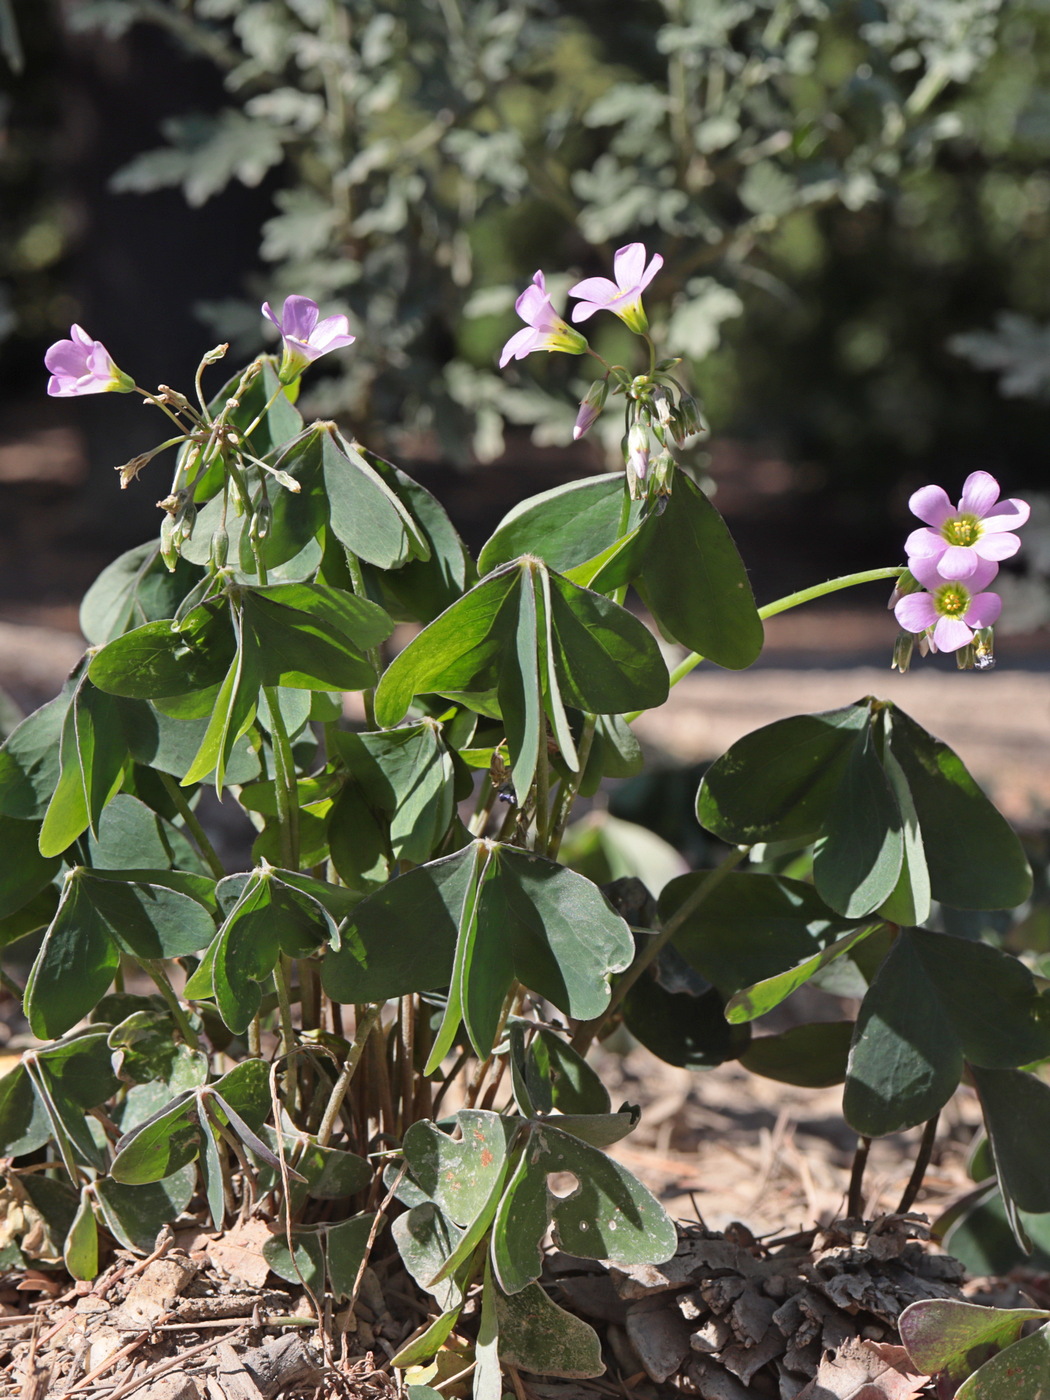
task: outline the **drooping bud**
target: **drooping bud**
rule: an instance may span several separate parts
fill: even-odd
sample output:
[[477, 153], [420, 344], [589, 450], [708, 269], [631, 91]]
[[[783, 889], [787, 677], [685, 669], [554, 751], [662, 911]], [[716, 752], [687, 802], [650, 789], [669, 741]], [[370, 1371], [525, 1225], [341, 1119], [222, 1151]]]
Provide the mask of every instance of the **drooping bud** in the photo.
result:
[[923, 585], [919, 583], [908, 569], [904, 569], [897, 579], [886, 607], [892, 610], [901, 599], [911, 594], [922, 591]]
[[683, 395], [678, 404], [676, 416], [676, 424], [677, 428], [676, 439], [680, 445], [689, 437], [708, 434], [710, 430], [707, 422], [703, 415], [699, 402], [693, 395]]
[[630, 427], [627, 437], [627, 468], [640, 480], [644, 480], [649, 467], [650, 445], [649, 431], [646, 425], [640, 421], [635, 421]]
[[222, 526], [213, 532], [210, 553], [210, 559], [216, 570], [223, 568], [227, 563], [229, 547], [229, 537], [226, 527]]
[[902, 675], [908, 673], [914, 648], [915, 640], [915, 635], [907, 632], [901, 632], [895, 640], [891, 668], [899, 671]]
[[599, 416], [605, 404], [608, 393], [608, 377], [593, 382], [580, 404], [573, 431], [573, 439], [578, 440], [587, 432]]
[[267, 497], [263, 497], [256, 506], [249, 527], [249, 536], [252, 541], [264, 540], [269, 534], [273, 518], [273, 509], [272, 505]]

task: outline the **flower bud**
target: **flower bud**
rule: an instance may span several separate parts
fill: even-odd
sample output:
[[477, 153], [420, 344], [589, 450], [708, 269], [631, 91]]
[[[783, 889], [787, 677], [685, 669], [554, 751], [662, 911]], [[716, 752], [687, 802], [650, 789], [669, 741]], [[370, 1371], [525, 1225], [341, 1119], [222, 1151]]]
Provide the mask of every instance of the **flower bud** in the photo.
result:
[[573, 431], [573, 439], [578, 440], [585, 434], [597, 419], [605, 404], [608, 392], [608, 378], [593, 382], [580, 404]]
[[699, 402], [693, 395], [683, 395], [678, 405], [676, 414], [679, 437], [676, 433], [676, 438], [680, 445], [688, 437], [710, 433], [709, 426], [702, 413]]
[[974, 636], [974, 649], [975, 655], [974, 664], [977, 669], [983, 671], [993, 669], [996, 663], [993, 647], [993, 627], [976, 629]]
[[222, 526], [213, 532], [211, 543], [210, 556], [212, 564], [218, 569], [225, 567], [228, 558], [229, 544], [229, 537], [226, 528]]
[[273, 508], [268, 498], [264, 497], [257, 504], [249, 526], [249, 536], [252, 541], [264, 540], [269, 534], [273, 517]]
[[645, 478], [649, 465], [650, 445], [649, 432], [646, 424], [636, 421], [631, 425], [627, 437], [627, 469], [641, 481]]
[[923, 585], [916, 580], [909, 570], [905, 569], [897, 579], [887, 605], [888, 609], [892, 610], [899, 601], [904, 597], [917, 592], [922, 591]]
[[913, 634], [902, 631], [895, 640], [891, 668], [899, 671], [902, 675], [908, 673], [915, 643], [915, 638]]
[[190, 499], [185, 505], [177, 518], [173, 536], [176, 540], [179, 548], [191, 538], [197, 515], [197, 508]]

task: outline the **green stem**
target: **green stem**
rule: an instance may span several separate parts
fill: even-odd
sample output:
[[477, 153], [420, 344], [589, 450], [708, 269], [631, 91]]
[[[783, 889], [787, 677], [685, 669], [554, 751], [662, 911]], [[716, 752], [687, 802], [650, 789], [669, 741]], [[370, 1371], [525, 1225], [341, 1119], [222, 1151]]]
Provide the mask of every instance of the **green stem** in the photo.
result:
[[549, 858], [556, 859], [580, 784], [584, 776], [595, 736], [597, 716], [589, 713], [585, 717], [583, 731], [577, 752], [578, 770], [569, 781], [562, 784], [555, 806], [547, 850]]
[[664, 924], [661, 929], [638, 955], [613, 989], [608, 1006], [600, 1016], [578, 1026], [571, 1045], [579, 1053], [584, 1053], [601, 1027], [625, 997], [631, 988], [667, 945], [682, 926], [746, 856], [751, 848], [747, 846], [738, 846], [731, 850], [719, 865], [707, 873], [690, 896]]
[[354, 1041], [348, 1052], [345, 1064], [334, 1086], [317, 1133], [316, 1141], [318, 1146], [326, 1146], [331, 1138], [345, 1098], [368, 1039], [379, 1020], [382, 1009], [382, 1002], [369, 1007], [356, 1025]]
[[162, 995], [185, 1042], [192, 1050], [200, 1049], [200, 1042], [173, 988], [161, 963], [157, 960], [135, 957], [134, 961], [147, 973]]
[[[906, 566], [898, 565], [859, 572], [830, 580], [793, 593], [757, 609], [763, 621], [788, 610], [843, 589], [871, 582], [896, 580], [903, 574]], [[674, 686], [693, 670], [705, 659], [703, 655], [693, 651], [673, 669], [670, 676], [670, 685]], [[623, 715], [624, 720], [630, 724], [644, 712], [639, 710]]]
[[291, 973], [294, 961], [282, 952], [274, 969], [274, 979], [278, 1002], [282, 1043], [282, 1054], [291, 1055], [295, 1048], [295, 1038], [291, 998]]
[[[353, 592], [362, 599], [368, 599], [367, 590], [359, 558], [348, 549], [345, 549], [346, 560], [351, 577]], [[374, 705], [374, 687], [362, 691], [367, 726], [371, 731], [376, 728]], [[366, 654], [375, 671], [377, 678], [381, 675], [383, 667], [381, 654], [378, 646], [367, 650]]]
[[263, 690], [269, 710], [275, 769], [275, 793], [280, 835], [281, 860], [287, 870], [297, 871], [299, 867], [299, 814], [296, 776], [289, 738], [280, 708], [278, 687], [264, 686]]
[[162, 785], [181, 816], [187, 829], [192, 835], [200, 853], [208, 865], [217, 880], [223, 879], [226, 873], [223, 864], [191, 807], [185, 792], [175, 781], [173, 777], [167, 773], [159, 772]]

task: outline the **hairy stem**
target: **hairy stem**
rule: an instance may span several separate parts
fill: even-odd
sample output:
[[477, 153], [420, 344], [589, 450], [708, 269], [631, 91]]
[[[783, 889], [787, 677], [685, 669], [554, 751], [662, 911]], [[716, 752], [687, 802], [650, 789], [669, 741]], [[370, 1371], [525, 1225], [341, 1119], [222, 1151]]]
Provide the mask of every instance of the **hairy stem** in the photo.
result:
[[200, 1049], [200, 1041], [189, 1020], [185, 1010], [181, 1004], [169, 980], [162, 963], [158, 960], [135, 957], [134, 961], [147, 973], [164, 999], [185, 1042], [192, 1050]]
[[939, 1117], [939, 1112], [926, 1122], [921, 1136], [916, 1158], [910, 1177], [897, 1208], [896, 1214], [905, 1214], [910, 1210], [915, 1201], [922, 1186], [930, 1161], [935, 1140]]

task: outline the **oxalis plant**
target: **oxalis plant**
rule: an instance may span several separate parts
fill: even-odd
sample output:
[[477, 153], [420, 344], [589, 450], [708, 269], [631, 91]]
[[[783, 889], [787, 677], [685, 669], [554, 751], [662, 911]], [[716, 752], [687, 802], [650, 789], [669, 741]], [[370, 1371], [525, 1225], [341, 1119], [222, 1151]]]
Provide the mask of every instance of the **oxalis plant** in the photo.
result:
[[[765, 618], [847, 586], [893, 580], [901, 670], [913, 649], [954, 651], [964, 666], [988, 666], [999, 599], [986, 589], [1028, 512], [975, 472], [956, 507], [936, 485], [917, 492], [907, 562], [821, 583], [758, 608], [727, 525], [675, 456], [703, 426], [699, 407], [651, 342], [640, 295], [661, 265], [636, 243], [616, 253], [614, 275], [577, 284], [571, 325], [554, 310], [540, 271], [516, 304], [525, 325], [507, 342], [502, 361], [542, 350], [594, 356], [578, 326], [608, 310], [640, 338], [638, 366], [599, 365], [575, 432], [623, 404], [625, 470], [563, 485], [517, 505], [472, 560], [440, 504], [414, 480], [327, 422], [304, 425], [294, 403], [302, 373], [315, 358], [353, 343], [347, 322], [300, 296], [264, 310], [284, 342], [207, 395], [202, 380], [227, 347], [205, 354], [192, 392], [142, 390], [81, 327], [47, 353], [51, 394], [139, 393], [173, 424], [173, 436], [120, 469], [126, 487], [164, 450], [177, 452], [159, 537], [113, 562], [86, 593], [80, 618], [90, 647], [58, 697], [20, 723], [0, 751], [0, 940], [44, 933], [23, 994], [36, 1045], [0, 1083], [0, 1141], [7, 1195], [34, 1224], [34, 1243], [10, 1234], [3, 1262], [62, 1260], [76, 1279], [94, 1278], [111, 1243], [142, 1253], [189, 1207], [221, 1231], [237, 1215], [271, 1221], [267, 1262], [315, 1301], [352, 1299], [386, 1224], [408, 1271], [434, 1300], [434, 1317], [393, 1359], [405, 1368], [433, 1357], [457, 1328], [473, 1341], [474, 1396], [498, 1400], [504, 1368], [581, 1378], [603, 1371], [597, 1334], [551, 1301], [539, 1283], [546, 1234], [571, 1255], [629, 1265], [667, 1260], [677, 1231], [653, 1195], [605, 1151], [637, 1125], [638, 1109], [614, 1107], [586, 1053], [619, 1023], [668, 1061], [699, 1068], [732, 1059], [783, 1082], [844, 1085], [844, 1114], [862, 1140], [926, 1124], [906, 1209], [920, 1184], [939, 1112], [964, 1075], [981, 1096], [998, 1185], [1018, 1236], [1023, 1212], [1050, 1210], [1042, 1135], [1050, 1128], [1050, 1088], [1027, 1067], [1050, 1057], [1050, 1007], [1024, 962], [978, 939], [945, 932], [952, 910], [1008, 910], [1028, 899], [1032, 878], [1019, 840], [951, 751], [892, 703], [867, 696], [828, 713], [790, 717], [748, 734], [708, 769], [696, 801], [712, 865], [670, 881], [655, 900], [639, 878], [601, 888], [558, 858], [576, 801], [643, 766], [630, 724], [702, 661], [744, 669], [760, 654]], [[808, 980], [863, 999], [858, 1018], [753, 1036], [753, 1024]], [[209, 835], [209, 787], [255, 831], [250, 869], [227, 870]], [[670, 674], [654, 631], [623, 605], [632, 586], [661, 634], [689, 650]], [[344, 693], [360, 694], [365, 726], [344, 722]]]

